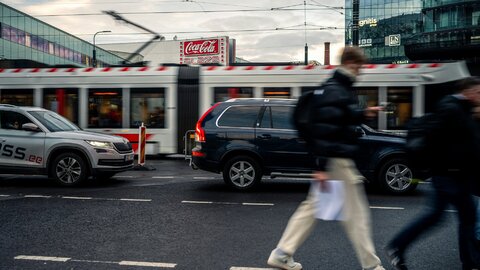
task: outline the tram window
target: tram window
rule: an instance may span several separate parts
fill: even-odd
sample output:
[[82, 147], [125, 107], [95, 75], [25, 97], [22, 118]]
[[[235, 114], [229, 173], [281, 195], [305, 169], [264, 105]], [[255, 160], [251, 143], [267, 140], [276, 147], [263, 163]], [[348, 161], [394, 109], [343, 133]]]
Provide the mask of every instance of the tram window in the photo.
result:
[[165, 88], [131, 88], [131, 98], [130, 105], [131, 103], [130, 114], [130, 127], [135, 128], [139, 127], [143, 122], [146, 127], [153, 128], [165, 128]]
[[89, 99], [88, 122], [88, 128], [120, 128], [122, 125], [122, 100], [121, 89], [89, 89]]
[[20, 106], [33, 106], [33, 89], [1, 89], [0, 92], [0, 103], [4, 104], [8, 104]]
[[266, 98], [283, 98], [287, 99], [290, 98], [290, 88], [284, 87], [266, 87], [264, 88], [263, 89], [263, 96]]
[[58, 113], [74, 123], [78, 124], [78, 89], [74, 88], [48, 88], [43, 90], [44, 94], [43, 103], [43, 107], [47, 109]]
[[387, 112], [387, 129], [405, 129], [405, 125], [412, 116], [412, 88], [406, 87], [390, 87], [387, 91], [387, 100], [391, 105], [392, 110], [389, 112]]
[[[378, 88], [363, 88], [357, 87], [355, 89], [358, 99], [358, 104], [359, 108], [364, 109], [368, 107], [377, 106], [379, 105], [378, 100]], [[365, 120], [365, 124], [372, 128], [377, 129], [378, 129], [378, 115], [374, 116], [376, 117], [368, 118]]]
[[253, 88], [251, 87], [215, 87], [214, 90], [214, 102], [220, 102], [225, 101], [229, 99], [236, 98], [252, 98], [253, 96]]

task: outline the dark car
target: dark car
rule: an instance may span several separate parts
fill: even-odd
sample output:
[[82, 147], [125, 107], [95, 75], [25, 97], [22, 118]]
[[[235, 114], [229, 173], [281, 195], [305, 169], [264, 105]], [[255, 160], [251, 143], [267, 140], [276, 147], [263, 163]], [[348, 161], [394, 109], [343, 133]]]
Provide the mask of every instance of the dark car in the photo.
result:
[[[278, 177], [282, 176], [295, 177], [309, 176], [314, 168], [314, 158], [307, 150], [305, 141], [299, 138], [293, 124], [292, 115], [297, 100], [291, 99], [234, 99], [218, 103], [211, 107], [197, 122], [195, 133], [195, 146], [192, 150], [192, 167], [216, 173], [222, 173], [224, 181], [234, 188], [243, 190], [250, 189], [260, 182], [263, 175]], [[394, 193], [403, 193], [414, 190], [417, 184], [413, 180], [413, 171], [408, 165], [404, 148], [405, 137], [401, 135], [376, 131], [366, 126], [358, 126], [360, 150], [356, 159], [358, 168], [367, 179], [368, 183], [380, 187], [386, 191]]]

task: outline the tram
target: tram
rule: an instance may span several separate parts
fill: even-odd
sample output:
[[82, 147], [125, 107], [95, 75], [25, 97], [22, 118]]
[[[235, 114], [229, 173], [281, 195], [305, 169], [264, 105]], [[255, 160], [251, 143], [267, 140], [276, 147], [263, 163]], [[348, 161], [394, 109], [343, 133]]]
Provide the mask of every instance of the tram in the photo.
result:
[[[336, 66], [293, 65], [289, 66], [253, 66], [170, 66], [148, 67], [58, 68], [34, 68], [0, 69], [0, 103], [24, 106], [36, 106], [55, 111], [69, 119], [83, 129], [123, 136], [132, 142], [134, 149], [137, 149], [138, 137], [138, 128], [143, 122], [147, 129], [147, 155], [183, 153], [185, 132], [194, 129], [196, 121], [212, 104], [232, 98], [297, 98], [305, 91], [312, 90], [331, 75]], [[371, 64], [364, 65], [355, 87], [359, 100], [359, 106], [366, 107], [388, 102], [393, 110], [382, 112], [367, 124], [373, 128], [393, 131], [403, 129], [407, 121], [412, 117], [421, 115], [431, 110], [434, 104], [444, 95], [451, 92], [456, 81], [470, 75], [464, 62], [452, 62], [448, 63], [426, 63], [377, 65]]]

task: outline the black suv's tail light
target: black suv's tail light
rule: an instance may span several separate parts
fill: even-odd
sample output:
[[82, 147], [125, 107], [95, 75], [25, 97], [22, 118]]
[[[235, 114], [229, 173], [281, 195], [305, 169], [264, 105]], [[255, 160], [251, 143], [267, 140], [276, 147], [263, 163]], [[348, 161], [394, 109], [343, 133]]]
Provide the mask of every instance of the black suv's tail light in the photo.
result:
[[197, 122], [196, 124], [195, 131], [195, 141], [198, 142], [205, 142], [206, 140], [205, 134], [205, 130], [203, 129], [202, 124], [204, 119], [214, 108], [220, 104], [221, 103], [216, 103], [205, 112]]

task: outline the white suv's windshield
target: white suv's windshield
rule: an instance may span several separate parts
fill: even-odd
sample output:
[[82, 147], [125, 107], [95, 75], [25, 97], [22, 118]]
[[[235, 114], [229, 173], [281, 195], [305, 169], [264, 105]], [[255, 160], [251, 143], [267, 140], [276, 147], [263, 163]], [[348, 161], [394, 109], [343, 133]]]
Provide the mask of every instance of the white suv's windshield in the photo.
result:
[[53, 132], [66, 131], [70, 131], [79, 130], [79, 128], [74, 124], [65, 118], [53, 112], [49, 111], [29, 111], [29, 113], [44, 125], [49, 131]]

